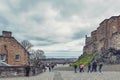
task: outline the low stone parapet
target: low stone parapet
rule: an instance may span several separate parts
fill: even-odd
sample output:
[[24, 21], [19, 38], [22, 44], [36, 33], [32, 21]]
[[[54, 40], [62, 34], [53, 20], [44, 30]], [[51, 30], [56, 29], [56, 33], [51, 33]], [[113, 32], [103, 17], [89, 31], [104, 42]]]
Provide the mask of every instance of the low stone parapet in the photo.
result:
[[[12, 77], [25, 76], [25, 66], [0, 66], [0, 77]], [[43, 72], [42, 67], [38, 67], [30, 66], [30, 76], [36, 75], [42, 73]]]

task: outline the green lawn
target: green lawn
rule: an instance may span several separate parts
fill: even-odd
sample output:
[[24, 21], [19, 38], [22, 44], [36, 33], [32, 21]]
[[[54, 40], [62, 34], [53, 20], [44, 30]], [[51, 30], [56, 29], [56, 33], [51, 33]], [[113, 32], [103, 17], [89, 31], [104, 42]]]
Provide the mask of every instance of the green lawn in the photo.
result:
[[96, 54], [84, 54], [80, 57], [81, 58], [74, 63], [70, 65], [73, 66], [76, 64], [77, 66], [81, 64], [85, 64], [83, 65], [87, 66], [89, 62], [90, 63], [93, 59], [94, 57], [95, 59]]

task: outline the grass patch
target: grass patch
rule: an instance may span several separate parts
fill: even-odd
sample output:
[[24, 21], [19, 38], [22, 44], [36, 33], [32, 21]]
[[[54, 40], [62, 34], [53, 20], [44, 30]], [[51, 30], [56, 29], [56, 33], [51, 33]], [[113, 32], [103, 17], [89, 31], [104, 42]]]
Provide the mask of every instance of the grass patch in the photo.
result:
[[76, 65], [79, 66], [80, 64], [84, 64], [86, 67], [88, 64], [89, 63], [95, 58], [96, 54], [84, 54], [80, 57], [81, 58], [74, 63], [70, 65], [72, 66]]

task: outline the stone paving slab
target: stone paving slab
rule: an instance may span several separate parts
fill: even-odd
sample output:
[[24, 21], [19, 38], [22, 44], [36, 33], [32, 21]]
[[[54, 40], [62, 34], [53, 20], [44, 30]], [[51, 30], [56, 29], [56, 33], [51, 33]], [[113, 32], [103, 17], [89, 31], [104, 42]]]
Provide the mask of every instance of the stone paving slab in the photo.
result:
[[[62, 68], [63, 70], [64, 71], [58, 70], [60, 69], [54, 70], [51, 72], [48, 71], [48, 70], [44, 73], [42, 73], [36, 76], [26, 77], [22, 77], [8, 78], [0, 78], [0, 80], [120, 80], [120, 71], [116, 72], [118, 71], [105, 71], [101, 74], [97, 72], [87, 73], [88, 72], [79, 73], [81, 72], [74, 73], [74, 71], [66, 71], [66, 65], [65, 67], [64, 65], [65, 68]], [[59, 66], [57, 66], [61, 68], [61, 67], [63, 66]]]
[[0, 80], [53, 80], [54, 76], [54, 72], [44, 72], [46, 73], [42, 73], [36, 76], [26, 77], [20, 77], [8, 78], [0, 78]]
[[101, 74], [97, 72], [89, 73], [86, 72], [82, 73], [77, 72], [79, 73], [75, 73], [71, 71], [60, 71], [61, 75], [64, 80], [120, 80], [120, 72], [104, 72]]
[[62, 76], [61, 78], [61, 73], [59, 72], [53, 72], [55, 73], [54, 76], [53, 80], [63, 80]]
[[104, 72], [101, 74], [97, 72], [90, 73], [84, 72], [85, 73], [81, 73], [77, 72], [79, 73], [75, 73], [72, 71], [54, 71], [52, 72], [46, 72], [36, 76], [28, 77], [23, 77], [9, 78], [0, 78], [0, 80], [120, 80], [120, 72]]

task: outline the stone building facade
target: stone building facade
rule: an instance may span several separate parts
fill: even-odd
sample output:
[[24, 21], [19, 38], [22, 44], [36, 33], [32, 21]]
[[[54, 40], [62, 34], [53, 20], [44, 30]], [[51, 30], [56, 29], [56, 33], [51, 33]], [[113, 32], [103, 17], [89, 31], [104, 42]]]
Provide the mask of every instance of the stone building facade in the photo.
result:
[[83, 53], [87, 53], [89, 54], [96, 53], [100, 54], [102, 53], [106, 53], [104, 52], [111, 48], [113, 48], [117, 50], [120, 50], [120, 16], [114, 16], [108, 19], [105, 19], [104, 21], [100, 23], [99, 27], [95, 31], [91, 32], [91, 36], [89, 37], [86, 36], [86, 38], [85, 45], [83, 49]]
[[27, 64], [28, 64], [29, 59], [28, 56], [28, 52], [23, 48], [25, 47], [22, 47], [20, 43], [13, 37], [12, 36], [12, 32], [7, 31], [3, 31], [1, 36], [0, 37], [0, 60], [5, 62], [11, 65], [16, 65], [21, 66]]

